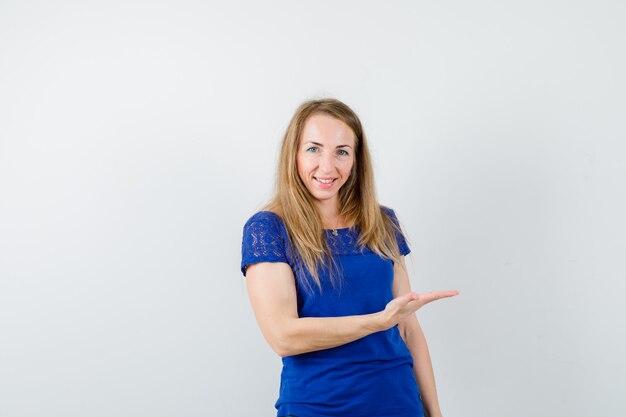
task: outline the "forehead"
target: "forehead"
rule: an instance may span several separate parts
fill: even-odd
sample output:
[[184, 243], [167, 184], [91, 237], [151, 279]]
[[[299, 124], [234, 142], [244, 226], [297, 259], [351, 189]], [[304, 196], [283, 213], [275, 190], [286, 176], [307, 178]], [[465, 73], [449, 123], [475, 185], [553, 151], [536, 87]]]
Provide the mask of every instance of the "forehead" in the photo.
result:
[[304, 125], [302, 133], [301, 142], [314, 141], [322, 144], [326, 143], [334, 145], [349, 145], [354, 147], [355, 137], [354, 133], [350, 127], [344, 122], [329, 115], [321, 113], [317, 113], [308, 117]]

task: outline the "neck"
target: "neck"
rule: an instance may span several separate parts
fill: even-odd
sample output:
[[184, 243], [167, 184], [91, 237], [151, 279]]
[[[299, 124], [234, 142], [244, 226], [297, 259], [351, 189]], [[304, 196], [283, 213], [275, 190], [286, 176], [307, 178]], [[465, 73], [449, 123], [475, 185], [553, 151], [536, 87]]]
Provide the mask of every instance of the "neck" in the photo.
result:
[[324, 228], [329, 229], [335, 229], [339, 228], [340, 224], [339, 213], [339, 209], [337, 201], [324, 201], [317, 204], [320, 214]]

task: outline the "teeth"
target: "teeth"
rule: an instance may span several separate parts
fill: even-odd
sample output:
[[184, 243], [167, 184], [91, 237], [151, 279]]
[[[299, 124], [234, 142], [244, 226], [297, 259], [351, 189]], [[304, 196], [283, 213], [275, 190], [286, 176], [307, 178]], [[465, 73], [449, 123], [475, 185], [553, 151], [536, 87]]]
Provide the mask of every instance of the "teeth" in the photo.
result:
[[325, 180], [317, 178], [316, 179], [320, 182], [326, 184], [330, 183], [334, 180], [333, 179]]

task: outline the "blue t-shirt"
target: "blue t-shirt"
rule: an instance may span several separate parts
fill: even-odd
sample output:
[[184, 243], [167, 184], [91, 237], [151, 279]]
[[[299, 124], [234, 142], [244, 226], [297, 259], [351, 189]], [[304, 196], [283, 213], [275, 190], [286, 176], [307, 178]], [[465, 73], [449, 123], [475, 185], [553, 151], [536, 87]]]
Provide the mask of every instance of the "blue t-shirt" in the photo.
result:
[[[423, 410], [420, 394], [413, 372], [413, 362], [411, 354], [399, 333], [398, 327], [394, 326], [388, 330], [374, 333], [349, 343], [333, 348], [284, 357], [279, 397], [275, 405], [278, 416], [319, 417], [349, 416], [354, 417], [423, 417]], [[329, 230], [324, 230], [331, 252], [342, 273], [342, 285], [333, 287], [329, 280], [328, 270], [320, 269], [319, 274], [322, 285], [322, 291], [313, 283], [313, 293], [307, 292], [297, 278], [299, 272], [285, 226], [280, 217], [273, 212], [262, 211], [253, 215], [245, 224], [243, 234], [241, 271], [245, 275], [247, 265], [262, 262], [283, 262], [290, 265], [296, 278], [298, 317], [332, 317], [369, 314], [384, 310], [387, 303], [392, 300], [393, 262], [380, 257], [368, 248], [360, 249], [357, 244], [359, 233], [358, 227], [337, 229], [337, 237]], [[403, 236], [397, 232], [396, 237], [402, 256], [410, 252]], [[397, 223], [394, 210], [382, 208]]]

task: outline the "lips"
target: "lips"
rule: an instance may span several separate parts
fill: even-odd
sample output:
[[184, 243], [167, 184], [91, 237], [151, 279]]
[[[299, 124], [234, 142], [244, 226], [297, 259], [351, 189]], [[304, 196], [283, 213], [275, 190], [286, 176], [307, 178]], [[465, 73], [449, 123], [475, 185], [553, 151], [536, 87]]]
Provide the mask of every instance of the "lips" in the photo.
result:
[[316, 183], [322, 188], [328, 188], [332, 187], [332, 186], [336, 180], [336, 178], [335, 178], [334, 178], [313, 177], [316, 181]]

